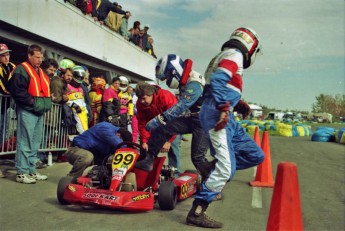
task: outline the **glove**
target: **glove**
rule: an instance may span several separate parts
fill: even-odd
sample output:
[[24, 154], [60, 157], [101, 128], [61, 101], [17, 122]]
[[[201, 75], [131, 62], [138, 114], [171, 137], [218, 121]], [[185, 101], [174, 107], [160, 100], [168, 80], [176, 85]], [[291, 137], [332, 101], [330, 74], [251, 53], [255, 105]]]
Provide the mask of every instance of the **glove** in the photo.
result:
[[74, 108], [75, 109], [77, 113], [81, 113], [82, 111], [79, 105], [78, 105], [74, 103], [72, 104], [72, 108]]
[[241, 100], [240, 100], [234, 108], [234, 111], [238, 112], [238, 113], [242, 114], [242, 118], [245, 119], [251, 112], [251, 110], [249, 106], [245, 101]]
[[216, 108], [220, 111], [220, 115], [219, 120], [214, 127], [215, 131], [218, 131], [225, 128], [228, 122], [228, 118], [230, 106], [230, 105], [229, 101], [228, 103], [221, 105], [220, 105]]
[[115, 126], [119, 127], [119, 121], [118, 116], [108, 116], [107, 120], [109, 120], [107, 121]]
[[160, 126], [163, 125], [163, 126], [167, 124], [166, 123], [164, 120], [165, 120], [163, 115], [160, 114], [158, 115], [152, 119], [146, 124], [145, 128], [147, 131], [151, 131], [154, 130]]

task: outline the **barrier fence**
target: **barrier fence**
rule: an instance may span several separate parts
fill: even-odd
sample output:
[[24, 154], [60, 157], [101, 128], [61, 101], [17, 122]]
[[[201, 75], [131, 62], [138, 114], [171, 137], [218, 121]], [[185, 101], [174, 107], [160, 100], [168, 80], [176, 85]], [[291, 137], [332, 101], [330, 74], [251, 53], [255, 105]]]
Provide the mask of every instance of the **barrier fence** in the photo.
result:
[[[69, 147], [69, 134], [73, 134], [73, 130], [63, 127], [62, 120], [62, 106], [58, 104], [53, 103], [50, 111], [44, 114], [44, 126], [42, 139], [39, 151], [41, 152], [64, 151]], [[16, 110], [16, 106], [14, 100], [9, 96], [0, 94], [0, 155], [15, 154], [16, 152], [16, 138], [17, 122], [15, 110]]]

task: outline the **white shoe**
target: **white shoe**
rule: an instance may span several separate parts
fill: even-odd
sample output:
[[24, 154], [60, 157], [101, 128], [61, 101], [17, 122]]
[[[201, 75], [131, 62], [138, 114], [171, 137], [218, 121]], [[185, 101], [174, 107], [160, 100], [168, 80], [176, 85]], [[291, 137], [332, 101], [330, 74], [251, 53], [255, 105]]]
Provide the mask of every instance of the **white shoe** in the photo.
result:
[[32, 184], [36, 183], [36, 179], [32, 178], [30, 175], [26, 174], [17, 174], [16, 177], [16, 181], [20, 183], [28, 184]]
[[29, 176], [36, 180], [41, 181], [42, 180], [46, 180], [49, 178], [45, 175], [43, 175], [37, 172], [33, 174], [29, 174]]

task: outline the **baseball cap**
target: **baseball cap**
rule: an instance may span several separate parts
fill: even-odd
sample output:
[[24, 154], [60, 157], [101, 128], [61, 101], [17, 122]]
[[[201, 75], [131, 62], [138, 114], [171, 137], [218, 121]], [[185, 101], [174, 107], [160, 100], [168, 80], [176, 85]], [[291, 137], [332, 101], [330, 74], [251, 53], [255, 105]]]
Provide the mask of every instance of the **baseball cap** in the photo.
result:
[[145, 27], [150, 28], [149, 24], [146, 24]]
[[0, 44], [0, 54], [3, 54], [10, 51], [12, 50], [9, 50], [6, 44]]

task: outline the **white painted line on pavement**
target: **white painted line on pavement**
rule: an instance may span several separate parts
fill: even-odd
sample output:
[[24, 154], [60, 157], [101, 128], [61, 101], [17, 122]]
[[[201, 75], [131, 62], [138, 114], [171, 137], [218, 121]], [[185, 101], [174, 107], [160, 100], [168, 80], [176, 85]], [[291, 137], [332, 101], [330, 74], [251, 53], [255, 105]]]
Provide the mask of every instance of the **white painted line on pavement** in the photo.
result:
[[260, 187], [251, 187], [253, 188], [252, 195], [252, 208], [262, 208], [262, 188]]

